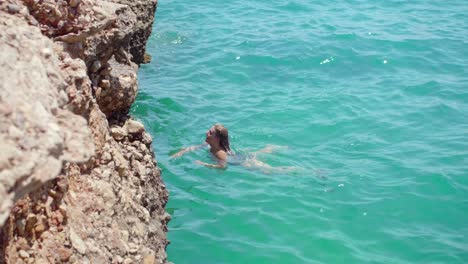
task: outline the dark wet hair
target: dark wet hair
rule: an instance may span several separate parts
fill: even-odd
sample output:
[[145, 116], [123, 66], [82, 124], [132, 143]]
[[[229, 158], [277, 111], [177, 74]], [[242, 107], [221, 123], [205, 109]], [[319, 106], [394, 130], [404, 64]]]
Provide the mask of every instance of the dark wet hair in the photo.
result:
[[231, 153], [232, 152], [230, 148], [229, 137], [227, 128], [220, 124], [215, 124], [214, 126], [216, 135], [220, 140], [220, 145], [227, 153]]

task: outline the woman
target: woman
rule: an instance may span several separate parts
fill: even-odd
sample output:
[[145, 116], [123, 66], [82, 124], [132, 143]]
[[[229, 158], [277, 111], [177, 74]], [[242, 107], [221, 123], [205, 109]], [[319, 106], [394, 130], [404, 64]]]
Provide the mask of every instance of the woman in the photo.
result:
[[225, 168], [227, 165], [229, 156], [245, 167], [261, 169], [265, 173], [293, 171], [294, 167], [273, 167], [256, 159], [256, 155], [259, 153], [271, 153], [276, 149], [285, 147], [269, 145], [262, 149], [247, 155], [235, 155], [230, 148], [228, 130], [222, 124], [214, 124], [206, 133], [206, 138], [204, 144], [184, 148], [170, 157], [173, 158], [179, 157], [188, 152], [193, 151], [209, 144], [211, 154], [216, 158], [218, 164], [211, 164], [196, 160], [197, 163], [211, 168]]
[[172, 158], [179, 157], [188, 152], [195, 150], [208, 144], [210, 147], [210, 151], [213, 156], [217, 159], [217, 164], [211, 164], [207, 163], [197, 160], [196, 162], [202, 165], [213, 168], [225, 168], [227, 164], [228, 159], [228, 155], [232, 154], [229, 143], [228, 130], [224, 126], [220, 124], [216, 124], [209, 129], [206, 133], [205, 143], [200, 145], [188, 147], [181, 150], [175, 154], [171, 156]]

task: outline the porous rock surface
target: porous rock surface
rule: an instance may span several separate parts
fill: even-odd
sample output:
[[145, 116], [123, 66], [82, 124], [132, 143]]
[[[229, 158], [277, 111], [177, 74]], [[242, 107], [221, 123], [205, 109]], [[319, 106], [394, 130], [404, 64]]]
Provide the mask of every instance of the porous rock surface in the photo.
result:
[[163, 210], [169, 196], [162, 181], [152, 148], [152, 139], [142, 124], [128, 116], [128, 111], [137, 94], [137, 66], [145, 60], [145, 45], [151, 31], [156, 5], [155, 0], [7, 0], [0, 3], [0, 259], [1, 263], [166, 263], [167, 223], [171, 217]]

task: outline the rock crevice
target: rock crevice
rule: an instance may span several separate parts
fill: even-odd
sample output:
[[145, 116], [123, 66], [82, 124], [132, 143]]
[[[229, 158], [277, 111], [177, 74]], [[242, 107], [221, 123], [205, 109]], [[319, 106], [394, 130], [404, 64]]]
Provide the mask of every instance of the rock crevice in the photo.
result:
[[0, 55], [0, 143], [3, 147], [0, 156], [0, 263], [166, 263], [167, 227], [170, 216], [163, 210], [169, 196], [162, 181], [152, 148], [152, 139], [142, 124], [129, 116], [128, 111], [137, 94], [137, 66], [144, 61], [146, 42], [150, 34], [156, 8], [156, 0], [92, 0], [22, 1], [8, 0], [0, 3], [0, 44], [2, 51]]

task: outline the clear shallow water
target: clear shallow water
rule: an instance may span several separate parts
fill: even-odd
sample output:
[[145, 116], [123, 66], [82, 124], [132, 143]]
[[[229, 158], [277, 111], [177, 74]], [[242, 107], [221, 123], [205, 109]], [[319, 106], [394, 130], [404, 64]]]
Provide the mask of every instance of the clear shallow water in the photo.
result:
[[[151, 64], [142, 65], [139, 73], [140, 91], [132, 113], [143, 121], [155, 140], [156, 154], [171, 196], [166, 210], [173, 216], [168, 236], [172, 243], [168, 248], [169, 260], [177, 264], [186, 263], [468, 263], [468, 30], [468, 5], [465, 0], [448, 1], [350, 1], [335, 3], [324, 1], [203, 1], [160, 0], [153, 32], [146, 50], [154, 56]], [[296, 166], [298, 170], [288, 173], [266, 174], [231, 165], [224, 171], [209, 169], [195, 164], [195, 160], [211, 161], [205, 149], [173, 161], [168, 156], [182, 147], [202, 142], [206, 130], [216, 121], [229, 127], [233, 148], [242, 151], [254, 150], [272, 144], [290, 147], [258, 158], [273, 166]]]

